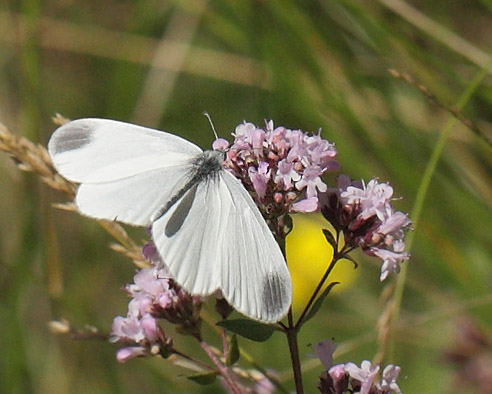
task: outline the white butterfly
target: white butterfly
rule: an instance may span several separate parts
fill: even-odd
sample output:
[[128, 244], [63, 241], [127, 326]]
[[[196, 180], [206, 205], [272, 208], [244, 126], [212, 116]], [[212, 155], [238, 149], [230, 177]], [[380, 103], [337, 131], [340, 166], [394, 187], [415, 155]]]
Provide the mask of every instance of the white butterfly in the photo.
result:
[[220, 289], [226, 299], [236, 310], [253, 319], [269, 323], [279, 321], [287, 312], [292, 300], [292, 286], [289, 272], [281, 251], [265, 221], [250, 195], [238, 180], [222, 167], [224, 151], [203, 151], [196, 145], [172, 134], [117, 121], [100, 119], [81, 119], [67, 123], [56, 130], [49, 141], [48, 150], [55, 167], [62, 176], [80, 184], [75, 201], [80, 213], [94, 218], [114, 220], [137, 226], [150, 226], [153, 240], [170, 273], [183, 288], [192, 294], [207, 296]]

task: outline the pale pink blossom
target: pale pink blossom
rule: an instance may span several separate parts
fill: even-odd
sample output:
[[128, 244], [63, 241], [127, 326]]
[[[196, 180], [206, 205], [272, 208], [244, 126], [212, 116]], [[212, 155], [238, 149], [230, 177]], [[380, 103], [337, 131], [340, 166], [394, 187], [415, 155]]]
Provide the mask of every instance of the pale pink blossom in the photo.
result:
[[393, 206], [393, 188], [387, 183], [379, 183], [374, 179], [368, 183], [351, 181], [348, 176], [342, 175], [338, 179], [338, 187], [328, 190], [326, 194], [322, 195], [321, 211], [326, 219], [330, 222], [338, 233], [343, 233], [346, 248], [352, 249], [361, 248], [366, 254], [381, 258], [383, 262], [381, 268], [380, 281], [384, 280], [392, 273], [400, 273], [400, 264], [409, 259], [410, 254], [404, 251], [405, 246], [404, 239], [405, 231], [411, 227], [411, 222], [408, 218], [408, 214], [396, 210]]
[[350, 362], [350, 363], [345, 364], [345, 370], [351, 378], [360, 382], [360, 391], [357, 392], [357, 394], [369, 394], [372, 386], [379, 370], [379, 365], [372, 366], [371, 362], [367, 360], [363, 360], [360, 368], [355, 364]]
[[396, 381], [400, 372], [401, 368], [398, 366], [390, 364], [391, 365], [386, 366], [383, 371], [381, 380], [378, 382], [377, 386], [382, 392], [387, 393], [393, 392], [397, 394], [401, 394], [402, 393]]
[[[339, 166], [336, 160], [337, 153], [334, 144], [322, 139], [319, 132], [315, 135], [310, 135], [300, 130], [293, 130], [282, 127], [275, 127], [272, 121], [268, 121], [263, 129], [247, 122], [238, 125], [233, 133], [234, 141], [227, 151], [224, 166], [236, 176], [250, 192], [254, 192], [253, 196], [260, 208], [275, 212], [280, 216], [290, 212], [312, 212], [319, 209], [318, 200], [318, 194], [327, 190], [327, 185], [323, 182], [322, 177], [326, 172], [338, 170]], [[214, 149], [219, 145], [214, 143]], [[301, 203], [307, 199], [306, 204]]]

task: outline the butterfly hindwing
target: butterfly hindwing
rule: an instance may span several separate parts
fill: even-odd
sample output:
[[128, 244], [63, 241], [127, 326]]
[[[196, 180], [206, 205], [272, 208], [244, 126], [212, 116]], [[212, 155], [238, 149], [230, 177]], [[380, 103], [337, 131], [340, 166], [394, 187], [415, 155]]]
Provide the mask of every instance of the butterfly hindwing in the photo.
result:
[[167, 212], [152, 225], [152, 235], [158, 249], [172, 275], [182, 286], [193, 294], [208, 295], [220, 289], [229, 303], [240, 312], [254, 319], [266, 322], [275, 322], [285, 315], [290, 305], [292, 292], [290, 276], [282, 254], [269, 228], [254, 203], [251, 197], [238, 180], [226, 171], [220, 171], [217, 175], [201, 182], [192, 188]]
[[[241, 312], [255, 319], [266, 322], [274, 322], [279, 320], [287, 313], [292, 301], [292, 287], [290, 275], [283, 255], [272, 233], [250, 195], [238, 180], [231, 174], [225, 171], [221, 174], [226, 191], [222, 193], [221, 202], [225, 204], [231, 204], [233, 214], [227, 218], [222, 218], [226, 233], [229, 240], [227, 244], [230, 251], [236, 258], [222, 260], [223, 272], [231, 272], [228, 278], [223, 276], [222, 289], [227, 299]], [[239, 267], [239, 274], [234, 273]]]

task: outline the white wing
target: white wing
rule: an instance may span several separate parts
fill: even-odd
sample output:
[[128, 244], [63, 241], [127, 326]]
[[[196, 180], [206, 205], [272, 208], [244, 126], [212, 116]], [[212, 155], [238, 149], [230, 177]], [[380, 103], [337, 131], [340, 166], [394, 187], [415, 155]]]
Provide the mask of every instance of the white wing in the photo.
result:
[[271, 323], [280, 320], [287, 312], [292, 300], [292, 286], [289, 272], [280, 249], [261, 214], [248, 193], [236, 178], [226, 171], [220, 171], [217, 175], [194, 186], [167, 212], [153, 223], [152, 230], [153, 239], [171, 274], [179, 284], [192, 294], [208, 295], [220, 289], [229, 303], [240, 312], [256, 320]]
[[251, 197], [235, 177], [224, 171], [193, 186], [160, 218], [160, 213], [173, 197], [180, 195], [196, 171], [192, 161], [203, 152], [196, 145], [171, 134], [117, 121], [97, 119], [83, 119], [70, 122], [56, 130], [49, 142], [48, 149], [55, 167], [67, 179], [81, 183], [77, 192], [76, 202], [81, 213], [92, 217], [119, 221], [135, 225], [152, 225], [152, 235], [159, 251], [174, 278], [191, 294], [209, 295], [221, 288], [226, 300], [240, 312], [254, 319], [270, 323], [280, 320], [286, 313], [291, 303], [292, 291], [290, 276], [280, 249]]
[[161, 209], [188, 181], [191, 167], [191, 159], [203, 152], [199, 147], [181, 138], [171, 134], [117, 121], [100, 119], [81, 119], [67, 123], [55, 131], [48, 144], [48, 150], [55, 167], [61, 175], [70, 180], [81, 183], [76, 195], [76, 203], [81, 213], [95, 218], [115, 220], [135, 225], [149, 225]]

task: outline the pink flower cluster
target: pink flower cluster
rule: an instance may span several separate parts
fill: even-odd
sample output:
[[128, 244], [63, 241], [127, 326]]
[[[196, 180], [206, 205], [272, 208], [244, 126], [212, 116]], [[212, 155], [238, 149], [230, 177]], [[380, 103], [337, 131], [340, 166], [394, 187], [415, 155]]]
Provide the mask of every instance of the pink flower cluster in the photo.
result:
[[[159, 354], [166, 358], [172, 350], [172, 340], [165, 337], [164, 333], [158, 324], [158, 319], [164, 319], [174, 324], [180, 325], [182, 329], [192, 334], [196, 334], [199, 330], [200, 320], [199, 316], [201, 304], [201, 298], [197, 296], [192, 296], [177, 285], [164, 268], [145, 268], [138, 271], [134, 277], [134, 283], [126, 286], [125, 290], [132, 298], [129, 304], [127, 317], [119, 316], [115, 318], [112, 327], [111, 341], [132, 345], [119, 350], [117, 354], [118, 361], [124, 362], [134, 357]], [[158, 263], [160, 258], [153, 244], [149, 243], [144, 248], [144, 256], [153, 262]], [[163, 267], [162, 263], [156, 266]]]
[[293, 130], [282, 127], [274, 127], [273, 121], [268, 121], [264, 129], [258, 127], [251, 123], [245, 122], [237, 126], [233, 135], [235, 139], [233, 144], [228, 149], [229, 143], [223, 139], [215, 140], [213, 147], [217, 150], [228, 150], [225, 165], [234, 175], [242, 181], [246, 189], [255, 193], [255, 200], [262, 211], [270, 213], [275, 212], [275, 217], [290, 212], [312, 212], [318, 210], [318, 193], [326, 191], [327, 187], [321, 177], [327, 171], [336, 171], [340, 168], [336, 158], [337, 154], [334, 144], [322, 139], [319, 133], [315, 135], [310, 135], [300, 130]]
[[123, 343], [129, 345], [117, 351], [117, 360], [122, 363], [136, 357], [161, 354], [162, 350], [171, 345], [170, 341], [165, 338], [164, 333], [158, 324], [156, 319], [149, 313], [141, 314], [137, 300], [133, 299], [129, 304], [127, 317], [117, 316], [113, 321], [110, 341]]
[[[322, 394], [344, 394], [348, 393], [369, 394], [388, 394], [393, 393], [398, 394], [402, 393], [396, 381], [400, 371], [400, 367], [393, 365], [386, 366], [380, 374], [380, 365], [372, 365], [370, 361], [364, 360], [359, 368], [356, 364], [350, 362], [333, 366], [333, 353], [336, 347], [332, 340], [326, 340], [319, 343], [315, 346], [315, 353], [320, 359], [325, 369], [320, 378], [319, 389]], [[376, 381], [379, 375], [380, 379]]]
[[386, 279], [391, 272], [398, 273], [402, 262], [409, 259], [409, 253], [405, 252], [404, 231], [410, 228], [411, 222], [408, 218], [408, 214], [395, 210], [391, 203], [393, 199], [393, 188], [387, 183], [378, 183], [376, 179], [371, 180], [367, 185], [363, 182], [353, 182], [347, 176], [343, 175], [338, 178], [338, 188], [329, 190], [323, 197], [321, 211], [325, 217], [334, 227], [338, 234], [341, 230], [344, 234], [346, 248], [355, 248], [360, 247], [366, 254], [379, 257], [384, 261], [381, 270], [380, 281]]

